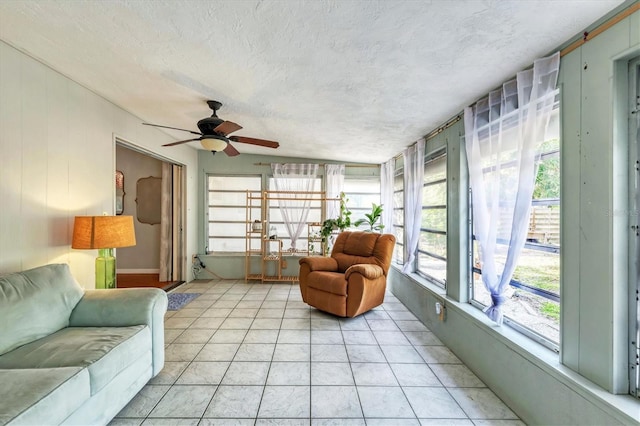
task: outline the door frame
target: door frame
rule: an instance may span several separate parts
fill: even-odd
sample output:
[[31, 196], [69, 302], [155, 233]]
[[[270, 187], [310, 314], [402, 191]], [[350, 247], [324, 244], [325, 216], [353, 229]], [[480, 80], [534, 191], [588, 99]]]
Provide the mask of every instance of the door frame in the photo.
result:
[[[179, 167], [181, 171], [181, 177], [178, 188], [180, 192], [179, 217], [177, 236], [175, 228], [173, 238], [174, 246], [172, 252], [172, 262], [173, 266], [172, 271], [173, 280], [186, 282], [187, 278], [186, 274], [188, 270], [186, 262], [185, 250], [186, 244], [186, 186], [186, 165], [152, 151], [144, 148], [114, 133], [113, 136], [113, 171], [115, 175], [117, 161], [116, 154], [116, 146], [120, 146], [169, 164]], [[115, 185], [113, 185], [113, 211], [115, 212], [116, 195]], [[175, 205], [175, 199], [176, 195], [174, 190], [172, 203]]]

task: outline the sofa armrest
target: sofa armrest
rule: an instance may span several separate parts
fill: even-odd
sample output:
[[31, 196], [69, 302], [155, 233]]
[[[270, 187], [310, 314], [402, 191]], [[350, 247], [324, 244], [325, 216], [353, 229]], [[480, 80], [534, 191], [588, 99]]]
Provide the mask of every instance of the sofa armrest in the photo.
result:
[[87, 290], [72, 312], [69, 321], [69, 327], [119, 327], [137, 325], [146, 325], [150, 327], [152, 338], [153, 370], [154, 377], [164, 366], [164, 316], [167, 310], [168, 300], [166, 293], [160, 289], [150, 288], [135, 288], [130, 289]]
[[357, 264], [349, 267], [345, 272], [345, 279], [349, 281], [349, 276], [354, 273], [358, 273], [362, 275], [366, 278], [372, 280], [381, 277], [384, 273], [383, 269], [379, 266], [374, 264]]
[[309, 266], [310, 271], [321, 271], [338, 272], [338, 262], [333, 258], [331, 257], [315, 256], [312, 257], [306, 257], [299, 260], [299, 264], [301, 265], [305, 264]]

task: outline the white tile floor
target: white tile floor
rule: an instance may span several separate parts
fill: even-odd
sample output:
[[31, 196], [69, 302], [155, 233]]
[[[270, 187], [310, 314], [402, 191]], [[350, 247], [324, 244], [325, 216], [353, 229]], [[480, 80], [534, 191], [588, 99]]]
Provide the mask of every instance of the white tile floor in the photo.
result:
[[164, 369], [112, 420], [111, 425], [476, 425], [520, 426], [525, 424], [498, 398], [447, 348], [391, 294], [387, 294], [383, 305], [357, 318], [342, 319], [315, 310], [302, 302], [298, 286], [289, 284], [256, 284], [233, 280], [191, 283], [181, 286], [176, 292], [203, 293], [179, 311], [168, 311], [166, 319], [166, 360]]

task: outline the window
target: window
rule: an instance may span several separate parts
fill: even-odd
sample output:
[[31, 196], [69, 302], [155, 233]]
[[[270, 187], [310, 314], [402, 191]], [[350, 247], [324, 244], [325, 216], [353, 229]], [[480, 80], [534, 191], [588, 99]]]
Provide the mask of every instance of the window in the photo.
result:
[[[352, 223], [360, 219], [364, 219], [366, 214], [370, 213], [372, 208], [372, 203], [380, 204], [380, 177], [376, 175], [374, 176], [345, 176], [344, 185], [344, 190], [345, 196], [348, 201], [347, 206], [351, 212], [351, 221]], [[369, 229], [368, 224], [366, 223], [360, 226], [361, 230]], [[387, 208], [393, 208], [391, 205]]]
[[447, 181], [446, 154], [441, 151], [426, 158], [424, 169], [422, 204], [422, 217], [420, 241], [418, 249], [418, 272], [429, 278], [437, 284], [444, 286], [446, 281], [447, 223], [446, 217], [447, 213]]
[[[207, 186], [208, 220], [207, 225], [208, 239], [207, 252], [212, 253], [226, 252], [230, 253], [244, 253], [245, 249], [246, 215], [246, 198], [247, 191], [261, 191], [262, 176], [221, 176], [207, 175]], [[260, 217], [260, 206], [257, 205], [251, 217]]]
[[[557, 95], [545, 142], [539, 148], [540, 155], [531, 206], [531, 212], [525, 245], [518, 259], [516, 268], [508, 289], [505, 295], [508, 299], [503, 308], [506, 323], [526, 335], [557, 351], [559, 343], [560, 295], [560, 180], [559, 101]], [[471, 289], [472, 303], [483, 307], [491, 305], [490, 294], [482, 283], [479, 247], [473, 236], [472, 270]], [[498, 239], [496, 254], [497, 262], [505, 263], [508, 241]], [[517, 167], [517, 163], [510, 158], [506, 158], [502, 164], [503, 169]], [[498, 234], [502, 233], [499, 227]]]
[[394, 202], [393, 232], [396, 238], [396, 244], [394, 249], [393, 260], [396, 264], [402, 265], [404, 262], [404, 174], [403, 161], [402, 157], [395, 158], [394, 187], [394, 194], [393, 198]]
[[[291, 239], [288, 234], [283, 216], [277, 198], [286, 195], [278, 192], [269, 192], [268, 213], [269, 227], [275, 227], [278, 239], [282, 240], [283, 251], [291, 250]], [[322, 204], [318, 194], [310, 194], [308, 198], [316, 198], [310, 204], [310, 210], [308, 214], [306, 222], [310, 223], [315, 222], [321, 222], [322, 213], [321, 208]], [[306, 250], [308, 243], [308, 228], [306, 225], [302, 230], [301, 234], [296, 243], [296, 250]], [[321, 178], [316, 178], [313, 187], [312, 192], [321, 192]], [[269, 191], [275, 191], [275, 182], [273, 177], [269, 177], [268, 184]], [[306, 198], [298, 196], [297, 198]], [[297, 207], [289, 207], [294, 209]]]

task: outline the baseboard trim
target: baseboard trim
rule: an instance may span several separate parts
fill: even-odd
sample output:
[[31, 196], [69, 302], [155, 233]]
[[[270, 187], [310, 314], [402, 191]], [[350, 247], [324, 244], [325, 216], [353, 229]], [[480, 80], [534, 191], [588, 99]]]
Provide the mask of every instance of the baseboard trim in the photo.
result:
[[116, 273], [119, 274], [159, 274], [159, 269], [117, 269]]

